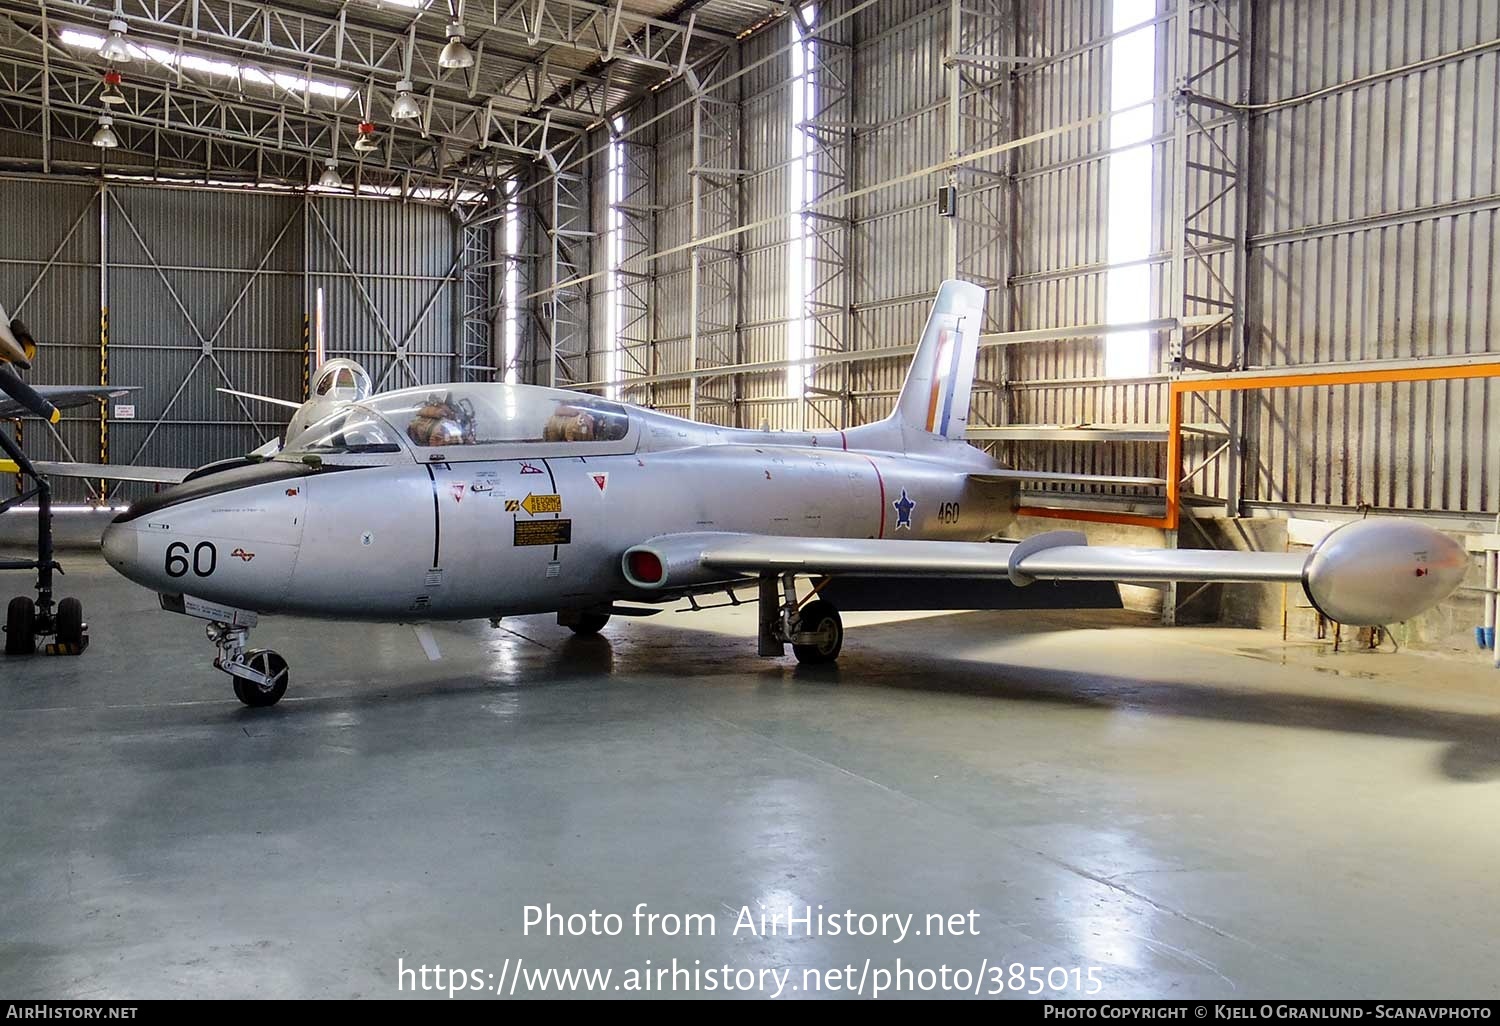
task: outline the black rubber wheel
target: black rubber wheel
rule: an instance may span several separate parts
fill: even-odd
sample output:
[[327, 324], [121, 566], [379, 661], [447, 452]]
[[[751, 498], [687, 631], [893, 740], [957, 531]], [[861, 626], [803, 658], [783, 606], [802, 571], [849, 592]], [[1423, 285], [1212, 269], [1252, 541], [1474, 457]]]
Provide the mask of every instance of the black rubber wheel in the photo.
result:
[[577, 621], [568, 625], [575, 634], [582, 636], [591, 636], [600, 633], [610, 620], [610, 614], [598, 614], [587, 613], [579, 615]]
[[32, 655], [35, 651], [35, 605], [29, 597], [15, 597], [8, 603], [5, 632], [5, 654], [10, 655]]
[[55, 627], [56, 643], [74, 648], [82, 645], [84, 624], [82, 604], [77, 598], [63, 598], [58, 604], [55, 616]]
[[798, 616], [797, 634], [819, 634], [817, 642], [806, 644], [793, 644], [793, 652], [800, 663], [814, 665], [833, 664], [841, 652], [844, 633], [841, 618], [836, 608], [829, 601], [815, 600], [803, 607]]
[[233, 681], [235, 695], [245, 705], [254, 708], [268, 707], [277, 703], [285, 694], [289, 681], [288, 665], [285, 659], [272, 650], [252, 650], [245, 653], [245, 660], [249, 667], [272, 678], [272, 684], [266, 687], [236, 677]]

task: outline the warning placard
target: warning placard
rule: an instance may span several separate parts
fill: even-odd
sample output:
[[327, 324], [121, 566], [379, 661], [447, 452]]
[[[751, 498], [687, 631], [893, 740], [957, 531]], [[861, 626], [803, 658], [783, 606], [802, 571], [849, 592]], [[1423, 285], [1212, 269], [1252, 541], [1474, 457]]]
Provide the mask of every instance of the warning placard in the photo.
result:
[[514, 522], [514, 546], [550, 546], [570, 543], [572, 521], [568, 518], [554, 520], [518, 520]]

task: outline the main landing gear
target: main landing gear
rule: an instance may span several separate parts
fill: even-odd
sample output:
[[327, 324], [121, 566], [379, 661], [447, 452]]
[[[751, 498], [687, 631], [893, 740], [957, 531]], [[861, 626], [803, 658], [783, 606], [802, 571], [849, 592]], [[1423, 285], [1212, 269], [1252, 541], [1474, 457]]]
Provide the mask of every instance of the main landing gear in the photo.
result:
[[560, 611], [557, 615], [558, 625], [567, 627], [580, 636], [593, 636], [601, 632], [611, 619], [610, 612]]
[[842, 647], [844, 631], [840, 615], [832, 603], [815, 597], [799, 602], [796, 593], [796, 574], [787, 573], [779, 575], [763, 574], [759, 580], [759, 655], [784, 657], [786, 644], [791, 644], [797, 662], [807, 665], [828, 665], [836, 662]]
[[35, 599], [25, 596], [12, 597], [7, 606], [4, 628], [4, 653], [9, 656], [31, 655], [37, 652], [40, 639], [53, 638], [39, 646], [47, 655], [79, 655], [87, 648], [89, 640], [81, 603], [75, 598], [65, 598], [54, 604], [52, 575], [63, 572], [54, 557], [50, 484], [47, 479], [37, 472], [17, 443], [4, 432], [0, 432], [0, 452], [16, 464], [22, 474], [33, 483], [17, 495], [0, 502], [0, 515], [34, 497], [38, 505], [37, 550], [35, 559], [0, 560], [0, 570], [36, 571]]
[[243, 704], [252, 708], [268, 707], [277, 703], [285, 693], [289, 682], [288, 664], [280, 654], [268, 649], [245, 649], [250, 627], [232, 625], [218, 621], [211, 621], [206, 628], [207, 636], [219, 649], [213, 665], [232, 676], [234, 693]]

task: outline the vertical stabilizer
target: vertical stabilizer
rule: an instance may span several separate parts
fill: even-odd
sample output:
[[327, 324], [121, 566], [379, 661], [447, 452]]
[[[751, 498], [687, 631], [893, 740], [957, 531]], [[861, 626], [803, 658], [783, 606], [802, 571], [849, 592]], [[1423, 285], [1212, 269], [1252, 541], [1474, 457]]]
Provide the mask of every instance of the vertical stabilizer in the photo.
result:
[[982, 286], [959, 280], [944, 281], [940, 288], [900, 395], [894, 417], [907, 430], [915, 429], [948, 439], [963, 439], [967, 427], [979, 336], [983, 323], [986, 293]]

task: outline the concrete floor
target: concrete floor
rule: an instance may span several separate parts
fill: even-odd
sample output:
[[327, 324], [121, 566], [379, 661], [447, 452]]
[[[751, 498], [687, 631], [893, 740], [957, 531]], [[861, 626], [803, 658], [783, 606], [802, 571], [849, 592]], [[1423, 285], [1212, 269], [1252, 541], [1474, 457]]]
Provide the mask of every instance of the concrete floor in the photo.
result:
[[[1157, 629], [1138, 614], [964, 614], [917, 617], [856, 616], [837, 672], [811, 673], [755, 658], [749, 609], [613, 623], [602, 638], [576, 640], [544, 618], [438, 629], [446, 660], [428, 664], [408, 629], [268, 620], [253, 638], [291, 661], [293, 690], [274, 710], [251, 712], [235, 702], [197, 623], [168, 614], [92, 556], [68, 555], [65, 591], [83, 598], [95, 640], [83, 658], [0, 662], [0, 992], [12, 997], [396, 996], [396, 960], [500, 972], [508, 958], [535, 967], [707, 966], [802, 968], [982, 966], [1101, 967], [1102, 996], [1500, 996], [1494, 967], [1500, 954], [1500, 678], [1478, 655], [1338, 654], [1247, 630]], [[879, 939], [730, 936], [739, 907], [793, 903], [860, 912], [978, 913], [978, 937]], [[699, 939], [525, 937], [522, 906], [548, 902], [565, 911], [716, 913], [717, 937]]]

